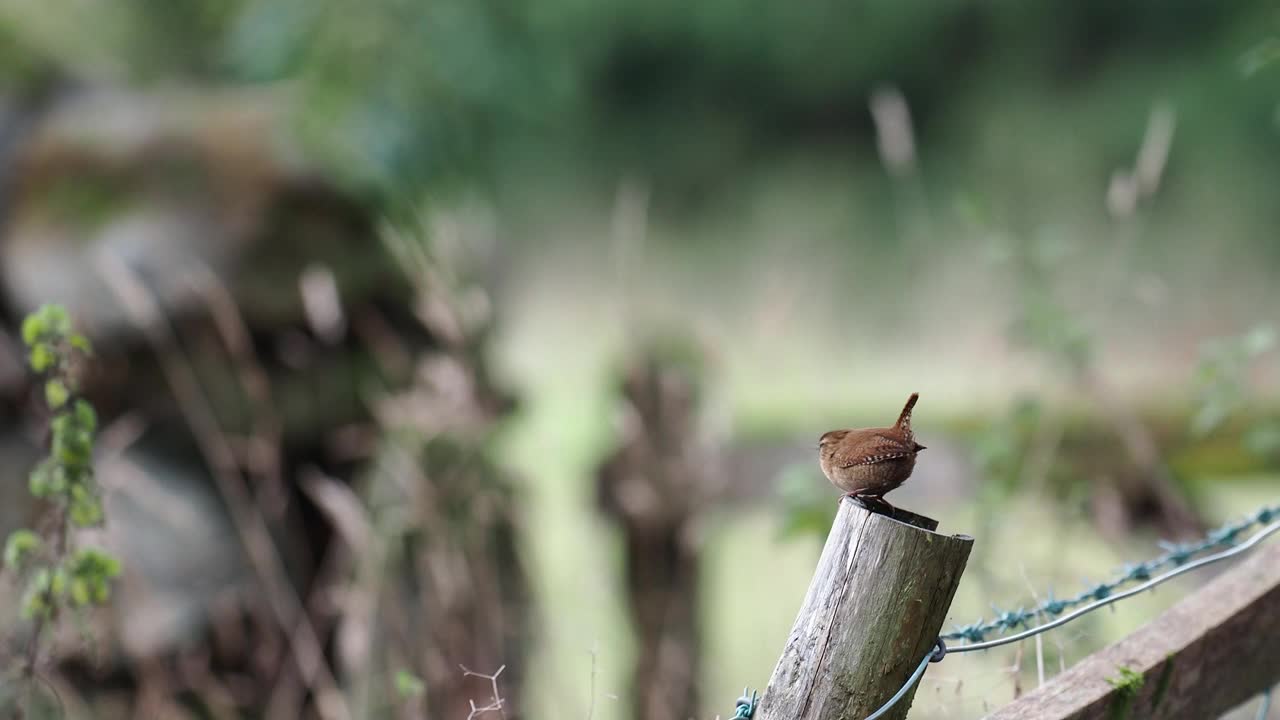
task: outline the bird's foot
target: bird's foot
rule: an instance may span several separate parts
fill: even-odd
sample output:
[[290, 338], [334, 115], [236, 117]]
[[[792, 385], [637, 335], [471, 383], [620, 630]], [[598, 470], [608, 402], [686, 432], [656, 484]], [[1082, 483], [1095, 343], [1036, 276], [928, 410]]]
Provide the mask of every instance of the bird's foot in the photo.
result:
[[870, 511], [875, 512], [889, 516], [893, 516], [897, 512], [896, 508], [881, 496], [848, 494], [848, 496], [859, 502], [865, 508]]

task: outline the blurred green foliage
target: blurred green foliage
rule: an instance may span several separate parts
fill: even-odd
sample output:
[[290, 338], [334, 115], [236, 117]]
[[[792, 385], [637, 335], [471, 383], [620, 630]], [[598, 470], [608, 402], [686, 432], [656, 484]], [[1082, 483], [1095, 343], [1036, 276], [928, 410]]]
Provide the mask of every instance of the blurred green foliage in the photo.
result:
[[408, 670], [400, 669], [395, 673], [395, 684], [398, 694], [403, 698], [411, 698], [420, 696], [425, 693], [425, 685], [421, 679]]
[[422, 3], [383, 1], [365, 3], [354, 14], [346, 5], [295, 0], [249, 2], [227, 31], [223, 53], [229, 75], [242, 81], [292, 80], [297, 90], [297, 117], [304, 136], [356, 187], [380, 196], [415, 201], [425, 184], [446, 184], [489, 163], [494, 146], [509, 132], [531, 122], [548, 92], [536, 74], [540, 66], [529, 53], [528, 8], [493, 1]]
[[1280, 457], [1280, 419], [1270, 413], [1258, 415], [1261, 404], [1251, 374], [1260, 364], [1275, 359], [1277, 338], [1275, 329], [1268, 325], [1260, 325], [1240, 335], [1214, 339], [1203, 344], [1196, 372], [1196, 408], [1191, 420], [1192, 435], [1200, 440], [1220, 431], [1235, 418], [1246, 415], [1238, 444], [1241, 449], [1257, 458], [1268, 460]]
[[778, 511], [781, 519], [779, 538], [784, 539], [809, 535], [822, 539], [828, 533], [838, 508], [838, 502], [844, 502], [843, 496], [831, 492], [830, 484], [817, 470], [814, 463], [806, 462], [789, 465], [783, 469], [776, 481], [777, 492], [780, 503]]
[[1017, 400], [1008, 412], [982, 428], [972, 442], [973, 460], [979, 476], [985, 478], [981, 488], [983, 506], [998, 504], [1021, 489], [1021, 482], [1024, 478], [1026, 459], [1038, 428], [1045, 422], [1044, 409], [1040, 401], [1031, 397], [1024, 397]]
[[[21, 50], [0, 51], [7, 72], [17, 72], [35, 56], [118, 75], [128, 82], [289, 83], [302, 132], [352, 185], [391, 202], [416, 202], [424, 189], [489, 178], [499, 163], [583, 161], [608, 177], [629, 170], [663, 178], [679, 191], [723, 179], [725, 172], [760, 160], [759, 150], [869, 137], [873, 131], [865, 100], [881, 82], [902, 86], [926, 143], [944, 143], [968, 122], [934, 110], [980, 97], [993, 82], [1007, 88], [1030, 84], [1070, 94], [1101, 67], [1136, 80], [1160, 66], [1196, 62], [1229, 75], [1232, 68], [1267, 72], [1273, 8], [1260, 1], [1223, 4], [1142, 0], [1049, 4], [960, 0], [787, 5], [757, 0], [704, 3], [550, 0], [536, 2], [371, 0], [357, 6], [307, 0], [123, 0], [109, 3], [7, 9], [0, 13], [0, 37], [22, 38]], [[1132, 138], [1119, 131], [1100, 150], [1105, 157], [1129, 151]]]
[[1214, 339], [1203, 343], [1196, 373], [1198, 407], [1192, 419], [1191, 428], [1196, 436], [1203, 437], [1218, 429], [1235, 413], [1244, 408], [1248, 400], [1249, 370], [1261, 357], [1271, 352], [1276, 347], [1276, 332], [1270, 326], [1259, 326], [1240, 336]]
[[42, 542], [39, 536], [29, 530], [21, 529], [11, 533], [6, 542], [3, 557], [5, 566], [16, 571], [21, 571], [26, 564], [42, 548]]

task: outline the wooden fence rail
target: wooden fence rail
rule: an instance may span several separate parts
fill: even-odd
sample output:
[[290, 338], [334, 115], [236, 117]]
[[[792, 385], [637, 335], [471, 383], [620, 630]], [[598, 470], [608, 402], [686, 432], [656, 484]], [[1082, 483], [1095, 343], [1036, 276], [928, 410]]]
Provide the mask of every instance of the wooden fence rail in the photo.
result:
[[1218, 717], [1280, 682], [1280, 543], [1273, 542], [1255, 550], [1252, 558], [1227, 572], [1182, 601], [1133, 634], [1081, 662], [1044, 685], [988, 716], [988, 720], [1145, 720], [1206, 720]]

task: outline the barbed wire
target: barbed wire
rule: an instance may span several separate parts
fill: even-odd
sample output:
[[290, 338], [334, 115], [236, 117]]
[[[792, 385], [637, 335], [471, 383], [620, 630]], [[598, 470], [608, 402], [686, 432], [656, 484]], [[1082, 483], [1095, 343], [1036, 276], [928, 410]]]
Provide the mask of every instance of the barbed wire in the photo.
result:
[[[949, 653], [975, 652], [1021, 641], [1056, 628], [1102, 607], [1145, 591], [1185, 573], [1245, 552], [1280, 530], [1280, 513], [1280, 505], [1265, 506], [1244, 520], [1225, 525], [1207, 534], [1203, 540], [1192, 544], [1162, 544], [1167, 552], [1151, 560], [1127, 567], [1125, 573], [1109, 583], [1103, 583], [1068, 600], [1046, 600], [1035, 610], [1003, 613], [990, 623], [979, 622], [940, 636], [934, 646], [899, 690], [865, 720], [878, 720], [896, 705], [918, 682], [931, 662], [939, 662]], [[950, 648], [944, 643], [948, 639], [968, 639], [978, 632], [985, 633], [1024, 626], [1040, 613], [1059, 615], [1055, 619], [1006, 637], [985, 641], [977, 634], [978, 640]], [[738, 700], [737, 711], [731, 720], [751, 720], [758, 705], [758, 694], [745, 695]], [[1272, 689], [1263, 694], [1259, 720], [1265, 718], [1270, 706]], [[1258, 525], [1265, 525], [1246, 541], [1235, 544], [1239, 535]], [[1196, 555], [1223, 545], [1231, 545], [1229, 549], [1194, 559]], [[1116, 589], [1138, 580], [1146, 581], [1117, 594]], [[1152, 572], [1165, 567], [1173, 567], [1169, 571], [1153, 577]], [[1015, 623], [1012, 618], [1030, 612]]]
[[1174, 569], [1118, 594], [1109, 594], [1098, 600], [1067, 614], [1014, 635], [988, 641], [955, 646], [949, 651], [958, 653], [978, 651], [1018, 642], [1055, 628], [1102, 607], [1145, 591], [1187, 572], [1234, 556], [1250, 549], [1280, 529], [1280, 520], [1263, 528], [1248, 540], [1223, 551], [1188, 562]]
[[1034, 607], [1000, 612], [990, 621], [979, 620], [969, 625], [959, 627], [941, 636], [945, 640], [964, 640], [974, 643], [982, 642], [989, 635], [998, 631], [1005, 632], [1026, 626], [1032, 620], [1043, 615], [1057, 616], [1092, 601], [1096, 602], [1105, 600], [1122, 587], [1133, 582], [1149, 581], [1156, 572], [1165, 568], [1183, 566], [1202, 553], [1224, 545], [1232, 545], [1241, 534], [1258, 525], [1264, 525], [1280, 517], [1280, 504], [1263, 507], [1241, 521], [1227, 524], [1210, 532], [1200, 541], [1188, 544], [1160, 543], [1166, 552], [1152, 560], [1126, 566], [1121, 574], [1110, 581], [1100, 583], [1067, 599], [1054, 599], [1051, 591], [1045, 600]]

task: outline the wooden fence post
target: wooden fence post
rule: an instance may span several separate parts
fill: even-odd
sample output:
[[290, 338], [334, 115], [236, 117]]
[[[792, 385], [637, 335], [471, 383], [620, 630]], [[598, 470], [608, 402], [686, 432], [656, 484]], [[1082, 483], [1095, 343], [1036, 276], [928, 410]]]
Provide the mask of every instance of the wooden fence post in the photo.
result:
[[[937, 521], [897, 509], [892, 517], [870, 512], [859, 504], [842, 501], [799, 615], [756, 713], [757, 720], [862, 720], [895, 694], [934, 645], [972, 548], [973, 539], [964, 535], [948, 536], [935, 533]], [[906, 717], [914, 689], [885, 718], [895, 720]]]

